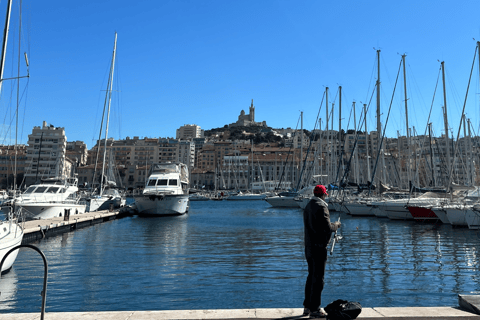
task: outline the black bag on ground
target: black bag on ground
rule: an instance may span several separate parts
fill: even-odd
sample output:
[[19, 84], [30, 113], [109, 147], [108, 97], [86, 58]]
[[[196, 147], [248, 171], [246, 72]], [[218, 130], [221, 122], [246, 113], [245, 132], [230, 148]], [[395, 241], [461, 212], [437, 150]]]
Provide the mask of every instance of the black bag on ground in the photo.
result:
[[332, 320], [343, 320], [356, 319], [361, 312], [362, 308], [359, 302], [352, 302], [344, 300], [339, 299], [327, 305], [324, 309], [327, 314], [327, 319]]

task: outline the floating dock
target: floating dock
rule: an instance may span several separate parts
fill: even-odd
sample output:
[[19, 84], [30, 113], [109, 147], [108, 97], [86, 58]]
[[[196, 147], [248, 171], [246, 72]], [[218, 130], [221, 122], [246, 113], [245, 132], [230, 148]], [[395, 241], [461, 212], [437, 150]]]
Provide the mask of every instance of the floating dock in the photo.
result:
[[[300, 319], [309, 319], [305, 316], [302, 316], [303, 308], [295, 308], [291, 309], [232, 309], [210, 310], [182, 310], [160, 311], [123, 311], [101, 312], [47, 312], [44, 319], [55, 320], [74, 320], [78, 319], [85, 320], [145, 320], [156, 319], [160, 320], [169, 319], [191, 320], [196, 319], [281, 319], [289, 320]], [[411, 308], [364, 308], [357, 319], [370, 320], [377, 320], [381, 319], [390, 320], [449, 320], [453, 319], [468, 320], [479, 320], [480, 316], [454, 307], [413, 307]], [[2, 320], [32, 320], [40, 319], [40, 314], [28, 313], [0, 314]]]
[[35, 220], [28, 221], [24, 223], [24, 236], [21, 244], [27, 244], [46, 237], [60, 234], [96, 224], [113, 220], [128, 215], [132, 215], [127, 206], [118, 210], [110, 211], [106, 210], [102, 211], [90, 212], [82, 214], [72, 215], [68, 218], [64, 217], [59, 217], [47, 219]]

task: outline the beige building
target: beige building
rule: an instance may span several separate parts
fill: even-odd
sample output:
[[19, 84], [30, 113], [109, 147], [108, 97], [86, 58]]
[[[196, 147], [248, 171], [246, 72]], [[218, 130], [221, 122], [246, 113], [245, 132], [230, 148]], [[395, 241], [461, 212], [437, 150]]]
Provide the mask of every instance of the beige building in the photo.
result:
[[42, 178], [57, 177], [67, 176], [70, 172], [69, 165], [65, 162], [67, 139], [64, 127], [56, 127], [52, 125], [48, 125], [44, 120], [41, 127], [34, 127], [31, 134], [28, 137], [28, 142], [26, 158], [27, 167], [25, 171], [25, 184], [29, 185]]
[[196, 138], [200, 138], [204, 137], [204, 130], [202, 130], [200, 126], [193, 124], [187, 124], [183, 126], [176, 130], [176, 139], [185, 140], [190, 140]]
[[[15, 148], [14, 144], [9, 146], [0, 146], [0, 188], [5, 189], [9, 189], [13, 188], [14, 181], [15, 163]], [[16, 151], [17, 155], [16, 165], [17, 179], [17, 188], [21, 185], [23, 180], [26, 164], [26, 145], [17, 145]]]
[[79, 165], [86, 165], [88, 156], [88, 149], [86, 144], [82, 141], [76, 141], [72, 142], [67, 142], [66, 149], [66, 157], [73, 161], [75, 163]]

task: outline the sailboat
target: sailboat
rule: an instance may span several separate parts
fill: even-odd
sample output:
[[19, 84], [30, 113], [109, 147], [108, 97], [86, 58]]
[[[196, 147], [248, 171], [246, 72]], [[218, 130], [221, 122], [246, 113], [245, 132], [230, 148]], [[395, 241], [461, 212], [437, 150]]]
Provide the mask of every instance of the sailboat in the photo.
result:
[[[117, 37], [117, 33], [115, 33], [115, 39], [109, 78], [107, 86], [102, 123], [100, 130], [99, 142], [97, 150], [97, 155], [95, 167], [95, 172], [97, 168], [98, 154], [100, 147], [100, 140], [102, 132], [103, 120], [106, 110], [107, 114], [103, 155], [102, 172], [100, 178], [100, 187], [97, 194], [94, 192], [86, 198], [87, 202], [87, 211], [91, 212], [94, 211], [118, 208], [125, 204], [126, 200], [124, 195], [122, 195], [116, 187], [113, 171], [113, 165], [112, 156], [110, 153], [108, 171], [106, 176], [105, 174], [106, 156], [107, 148], [108, 133], [111, 103], [113, 80], [116, 53]], [[92, 186], [95, 182], [95, 173], [94, 176], [94, 182]], [[109, 107], [105, 110], [107, 106]]]
[[[21, 244], [23, 238], [24, 232], [22, 227], [14, 216], [12, 211], [10, 210], [7, 216], [7, 220], [0, 222], [0, 261], [2, 261], [6, 254], [13, 248]], [[5, 65], [5, 57], [6, 53], [11, 10], [12, 0], [8, 1], [6, 18], [3, 41], [0, 64], [0, 89], [2, 84]], [[0, 273], [5, 273], [10, 270], [18, 254], [18, 250], [16, 250], [7, 256], [1, 268]], [[17, 144], [17, 133], [15, 139], [15, 147]], [[18, 120], [18, 111], [16, 114]], [[15, 158], [17, 155], [15, 152]]]

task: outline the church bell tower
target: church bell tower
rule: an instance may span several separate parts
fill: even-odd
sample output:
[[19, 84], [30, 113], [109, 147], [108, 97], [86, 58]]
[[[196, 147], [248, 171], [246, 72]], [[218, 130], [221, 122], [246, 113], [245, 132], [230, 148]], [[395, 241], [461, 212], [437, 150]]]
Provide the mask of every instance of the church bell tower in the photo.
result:
[[255, 108], [253, 104], [253, 100], [252, 98], [250, 109], [249, 107], [249, 111], [250, 121], [255, 122]]

